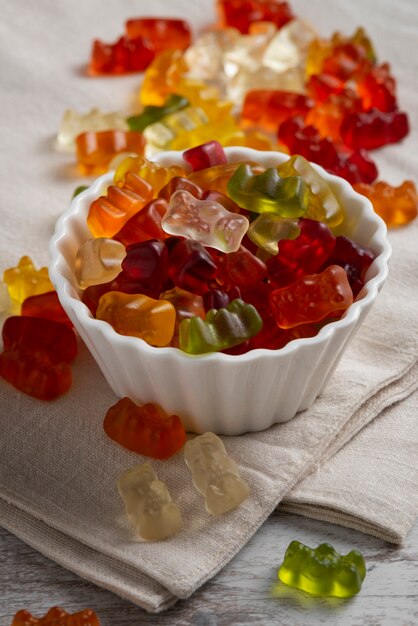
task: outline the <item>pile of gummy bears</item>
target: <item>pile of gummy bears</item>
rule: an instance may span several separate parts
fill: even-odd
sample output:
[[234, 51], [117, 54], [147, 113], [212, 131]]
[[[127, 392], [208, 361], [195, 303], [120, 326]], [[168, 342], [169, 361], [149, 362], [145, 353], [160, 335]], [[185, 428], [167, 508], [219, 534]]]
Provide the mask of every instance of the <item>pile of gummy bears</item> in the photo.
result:
[[[327, 184], [308, 163], [312, 161], [345, 178], [368, 197], [389, 226], [405, 224], [417, 215], [418, 200], [414, 184], [407, 180], [397, 188], [377, 179], [377, 167], [366, 151], [403, 139], [408, 132], [408, 116], [398, 108], [395, 80], [387, 63], [378, 64], [372, 44], [361, 27], [350, 38], [337, 33], [328, 39], [320, 39], [312, 26], [294, 16], [288, 4], [274, 0], [217, 0], [219, 22], [192, 42], [190, 26], [183, 19], [141, 18], [127, 20], [124, 33], [114, 45], [95, 40], [87, 73], [97, 77], [144, 71], [137, 114], [66, 111], [55, 144], [61, 150], [75, 151], [81, 174], [94, 176], [115, 168], [114, 184], [90, 206], [88, 222], [93, 238], [79, 249], [75, 269], [83, 300], [94, 315], [111, 323], [117, 332], [138, 336], [155, 346], [175, 346], [193, 355], [218, 350], [237, 355], [259, 347], [279, 349], [292, 339], [313, 336], [324, 323], [338, 318], [360, 291], [374, 254], [332, 231], [343, 218], [342, 208]], [[76, 353], [76, 338], [49, 280], [46, 267], [36, 271], [29, 257], [23, 257], [17, 267], [7, 269], [0, 284], [0, 309], [7, 310], [11, 303], [22, 315], [9, 318], [3, 326], [4, 349], [0, 357], [0, 375], [21, 390], [44, 399], [54, 399], [71, 386], [70, 364]], [[255, 162], [228, 163], [222, 145], [281, 150], [296, 155], [280, 166], [265, 170]], [[184, 150], [183, 164], [165, 168], [147, 159], [165, 149]], [[148, 328], [142, 326], [145, 318], [154, 320]], [[136, 318], [125, 313], [135, 308]]]

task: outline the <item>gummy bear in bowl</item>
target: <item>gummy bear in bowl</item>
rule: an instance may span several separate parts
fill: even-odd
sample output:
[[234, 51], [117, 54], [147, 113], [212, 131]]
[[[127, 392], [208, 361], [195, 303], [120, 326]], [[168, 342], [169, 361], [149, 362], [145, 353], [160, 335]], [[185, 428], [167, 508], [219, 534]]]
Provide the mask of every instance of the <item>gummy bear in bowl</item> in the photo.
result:
[[230, 147], [222, 154], [205, 146], [200, 153], [167, 152], [158, 154], [151, 165], [142, 156], [121, 164], [115, 174], [102, 175], [84, 193], [74, 198], [68, 211], [59, 219], [51, 245], [51, 278], [63, 306], [116, 394], [140, 404], [155, 402], [168, 413], [181, 415], [187, 431], [235, 435], [260, 430], [292, 418], [297, 412], [310, 406], [330, 377], [349, 342], [360, 327], [387, 276], [390, 250], [383, 221], [375, 214], [368, 199], [355, 192], [348, 182], [297, 156]]

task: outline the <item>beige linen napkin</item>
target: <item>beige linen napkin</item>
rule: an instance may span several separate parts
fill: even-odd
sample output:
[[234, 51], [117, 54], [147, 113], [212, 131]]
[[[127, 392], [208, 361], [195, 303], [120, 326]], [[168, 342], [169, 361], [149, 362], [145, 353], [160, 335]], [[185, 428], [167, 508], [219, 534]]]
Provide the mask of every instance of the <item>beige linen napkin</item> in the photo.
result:
[[[113, 445], [102, 431], [102, 417], [115, 398], [83, 345], [74, 367], [74, 385], [66, 396], [50, 404], [27, 398], [0, 380], [0, 524], [52, 558], [85, 577], [152, 611], [163, 610], [179, 597], [185, 598], [223, 567], [236, 554], [285, 495], [287, 504], [326, 518], [333, 514], [337, 520], [400, 541], [416, 515], [417, 462], [413, 451], [416, 438], [414, 406], [401, 403], [372, 423], [384, 408], [408, 396], [416, 384], [418, 306], [417, 224], [390, 234], [394, 252], [389, 279], [358, 336], [349, 347], [327, 388], [313, 406], [290, 422], [261, 433], [225, 439], [227, 450], [237, 461], [251, 489], [251, 497], [235, 512], [213, 520], [204, 510], [201, 496], [194, 490], [181, 454], [166, 463], [152, 463], [182, 509], [186, 527], [178, 536], [161, 543], [133, 542], [114, 483], [125, 468], [139, 461], [138, 457]], [[30, 253], [38, 264], [47, 262], [47, 245], [57, 218], [65, 208], [75, 186], [80, 183], [70, 158], [53, 152], [50, 145], [64, 109], [69, 106], [81, 111], [98, 105], [107, 110], [127, 109], [127, 98], [137, 90], [138, 77], [87, 81], [79, 66], [87, 59], [92, 38], [98, 36], [110, 41], [120, 34], [124, 19], [138, 13], [137, 1], [126, 0], [122, 9], [118, 0], [56, 3], [22, 0], [18, 3], [3, 3], [0, 27], [0, 55], [2, 59], [1, 103], [3, 127], [0, 161], [1, 202], [0, 207], [0, 268], [14, 266], [21, 255]], [[296, 12], [312, 11], [312, 19], [326, 35], [338, 26], [347, 32], [355, 28], [360, 12], [365, 22], [373, 25], [372, 36], [385, 45], [382, 58], [390, 58], [402, 89], [402, 101], [414, 117], [414, 72], [409, 69], [416, 37], [410, 28], [412, 5], [396, 10], [397, 32], [402, 33], [403, 47], [384, 35], [390, 9], [373, 0], [366, 6], [356, 0], [350, 5], [356, 17], [347, 19], [346, 3], [335, 3], [335, 15], [315, 0], [307, 8], [295, 1]], [[393, 183], [412, 176], [418, 160], [412, 151], [413, 139], [381, 152], [380, 160]], [[195, 27], [201, 27], [213, 16], [213, 0], [177, 1], [175, 12], [166, 0], [154, 0], [149, 12], [187, 15]], [[376, 496], [366, 508], [368, 491], [353, 468], [351, 463], [361, 463]], [[387, 490], [375, 490], [376, 473], [385, 477]], [[329, 459], [358, 432], [355, 440]], [[410, 436], [411, 447], [403, 445]]]

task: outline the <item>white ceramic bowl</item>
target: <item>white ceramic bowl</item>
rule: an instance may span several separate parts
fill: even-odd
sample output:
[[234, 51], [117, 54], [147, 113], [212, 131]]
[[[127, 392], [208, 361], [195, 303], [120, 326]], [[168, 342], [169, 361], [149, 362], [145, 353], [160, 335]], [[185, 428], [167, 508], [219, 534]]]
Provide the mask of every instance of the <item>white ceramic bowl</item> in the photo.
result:
[[[340, 232], [374, 251], [376, 256], [367, 273], [367, 283], [341, 319], [323, 327], [315, 337], [295, 340], [279, 350], [258, 349], [239, 356], [216, 353], [192, 356], [172, 347], [162, 348], [152, 347], [140, 339], [119, 334], [106, 322], [94, 319], [86, 306], [81, 302], [73, 271], [74, 257], [79, 246], [91, 235], [85, 222], [90, 204], [112, 181], [112, 173], [99, 177], [89, 188], [74, 199], [68, 210], [57, 222], [55, 234], [50, 245], [51, 260], [50, 275], [62, 305], [94, 357], [114, 392], [120, 397], [128, 396], [138, 403], [153, 402], [160, 404], [166, 411], [180, 415], [188, 431], [199, 433], [210, 431], [220, 434], [233, 435], [265, 429], [275, 423], [288, 421], [298, 412], [310, 406], [321, 391], [338, 363], [348, 343], [360, 327], [387, 276], [390, 247], [386, 238], [386, 226], [373, 210], [369, 200], [355, 192], [347, 181], [324, 172], [322, 168], [314, 166], [332, 187], [346, 209], [346, 218]], [[261, 152], [241, 147], [225, 149], [229, 161], [252, 160], [269, 168], [288, 159], [288, 155], [276, 152]], [[164, 152], [153, 158], [161, 164], [184, 164], [181, 152]]]

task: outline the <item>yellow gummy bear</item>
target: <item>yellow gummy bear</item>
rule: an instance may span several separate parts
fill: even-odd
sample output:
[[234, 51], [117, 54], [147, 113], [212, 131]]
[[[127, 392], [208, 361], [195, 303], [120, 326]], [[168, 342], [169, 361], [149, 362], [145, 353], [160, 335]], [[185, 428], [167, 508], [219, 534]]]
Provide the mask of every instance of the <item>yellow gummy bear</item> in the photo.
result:
[[7, 285], [10, 297], [17, 302], [22, 303], [27, 297], [44, 293], [55, 290], [50, 280], [47, 267], [36, 270], [31, 259], [27, 256], [23, 256], [16, 267], [5, 269], [3, 277], [3, 281]]

